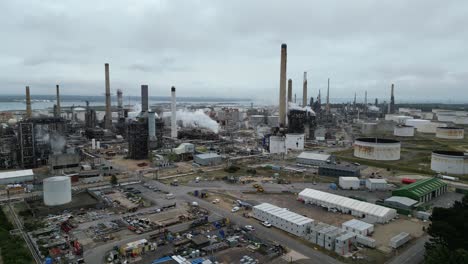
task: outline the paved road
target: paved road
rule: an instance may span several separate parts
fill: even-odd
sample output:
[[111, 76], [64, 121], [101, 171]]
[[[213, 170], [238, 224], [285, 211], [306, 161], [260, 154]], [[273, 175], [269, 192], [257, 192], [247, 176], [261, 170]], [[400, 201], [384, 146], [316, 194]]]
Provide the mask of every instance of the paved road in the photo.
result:
[[418, 239], [415, 244], [408, 248], [402, 253], [395, 257], [386, 264], [418, 264], [423, 262], [424, 258], [425, 251], [424, 244], [429, 240], [429, 236], [425, 236]]

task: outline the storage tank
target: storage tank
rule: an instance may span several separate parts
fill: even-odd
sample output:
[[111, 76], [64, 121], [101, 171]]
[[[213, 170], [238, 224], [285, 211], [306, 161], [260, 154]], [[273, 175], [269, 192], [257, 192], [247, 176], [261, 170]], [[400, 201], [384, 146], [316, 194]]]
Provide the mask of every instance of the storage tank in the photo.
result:
[[377, 123], [362, 123], [361, 128], [361, 133], [364, 135], [374, 135], [377, 131]]
[[299, 150], [303, 150], [304, 148], [304, 138], [305, 138], [304, 134], [296, 133], [288, 133], [290, 134], [286, 134], [286, 149]]
[[448, 126], [447, 123], [439, 122], [430, 122], [428, 123], [423, 125], [418, 128], [417, 131], [423, 133], [430, 133], [435, 134], [438, 127], [446, 127]]
[[463, 139], [464, 137], [464, 128], [458, 127], [437, 127], [436, 132], [436, 136], [437, 138], [450, 139]]
[[57, 176], [53, 177], [47, 178], [43, 181], [43, 196], [44, 204], [48, 206], [52, 206], [61, 205], [69, 203], [72, 199], [71, 190], [71, 181], [70, 177], [66, 176]]
[[437, 120], [445, 122], [455, 122], [457, 117], [456, 112], [454, 111], [444, 111], [442, 112], [438, 112], [437, 115]]
[[468, 168], [468, 159], [465, 153], [457, 151], [443, 151], [439, 150], [437, 151], [433, 151], [431, 157], [431, 170], [439, 173], [456, 174], [458, 175], [465, 174]]
[[360, 158], [372, 160], [384, 160], [382, 161], [400, 160], [401, 142], [396, 140], [391, 139], [375, 138], [357, 138], [354, 143], [354, 156]]
[[454, 123], [458, 125], [468, 125], [468, 116], [457, 116], [455, 119]]
[[405, 121], [405, 125], [412, 126], [419, 131], [419, 128], [430, 123], [430, 121], [429, 120], [417, 119], [408, 119]]
[[399, 126], [395, 126], [394, 130], [394, 134], [395, 136], [404, 137], [412, 137], [414, 136], [414, 132], [415, 128], [412, 126], [402, 125], [397, 125]]
[[285, 143], [285, 139], [284, 137], [276, 136], [270, 136], [269, 145], [270, 143], [269, 147], [270, 153], [275, 154], [281, 153], [285, 153], [286, 151]]

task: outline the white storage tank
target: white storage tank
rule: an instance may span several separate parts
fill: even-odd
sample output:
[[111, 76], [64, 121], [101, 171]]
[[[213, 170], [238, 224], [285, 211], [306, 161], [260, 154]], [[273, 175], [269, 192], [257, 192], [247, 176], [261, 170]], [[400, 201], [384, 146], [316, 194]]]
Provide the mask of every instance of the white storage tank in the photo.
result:
[[419, 132], [419, 128], [432, 122], [428, 120], [418, 119], [408, 119], [405, 121], [405, 125], [412, 126], [416, 128]]
[[339, 185], [342, 189], [346, 189], [357, 190], [360, 188], [360, 182], [359, 178], [355, 177], [339, 177]]
[[425, 124], [421, 126], [417, 129], [418, 132], [425, 133], [436, 133], [437, 128], [440, 127], [446, 127], [448, 126], [447, 123], [439, 122], [431, 122], [426, 124]]
[[401, 142], [396, 140], [391, 139], [375, 138], [357, 138], [354, 143], [354, 156], [360, 158], [372, 160], [388, 160], [386, 161], [395, 160], [400, 160]]
[[460, 127], [438, 127], [436, 130], [436, 136], [437, 138], [450, 139], [463, 139], [464, 137], [464, 128]]
[[439, 173], [454, 174], [460, 175], [465, 174], [468, 170], [468, 157], [465, 153], [457, 151], [442, 151], [433, 151], [431, 158], [431, 170]]
[[57, 176], [53, 177], [47, 178], [43, 181], [43, 196], [44, 204], [48, 206], [52, 206], [61, 205], [69, 203], [72, 199], [71, 190], [71, 181], [70, 177], [66, 176]]
[[394, 130], [394, 134], [395, 136], [404, 137], [412, 137], [414, 136], [414, 132], [415, 128], [411, 126], [403, 125], [397, 125], [399, 126], [395, 126]]
[[296, 150], [303, 150], [304, 148], [304, 134], [294, 133], [288, 133], [290, 134], [286, 134], [286, 147], [287, 149]]
[[273, 154], [286, 153], [285, 139], [284, 137], [276, 136], [270, 136], [269, 141], [269, 152]]

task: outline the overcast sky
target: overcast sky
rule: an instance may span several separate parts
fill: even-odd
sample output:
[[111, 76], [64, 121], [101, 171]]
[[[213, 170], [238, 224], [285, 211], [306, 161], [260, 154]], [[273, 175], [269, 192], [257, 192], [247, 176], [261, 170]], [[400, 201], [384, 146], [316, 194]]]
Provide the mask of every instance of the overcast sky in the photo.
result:
[[277, 1], [163, 0], [113, 1], [85, 0], [70, 1], [48, 0], [0, 0], [0, 92], [5, 95], [22, 93], [25, 85], [31, 85], [31, 94], [52, 94], [56, 83], [61, 84], [62, 94], [99, 95], [104, 94], [104, 63], [110, 63], [112, 92], [121, 87], [125, 94], [138, 95], [140, 84], [149, 84], [151, 96], [168, 96], [172, 85], [177, 86], [179, 96], [204, 96], [258, 98], [274, 101], [278, 98], [281, 42], [288, 45], [288, 78], [293, 78], [293, 90], [300, 97], [303, 71], [309, 71], [309, 95], [316, 95], [318, 88], [324, 94], [328, 77], [331, 77], [331, 98], [352, 98], [356, 91], [361, 98], [367, 89], [369, 98], [389, 98], [391, 82], [395, 83], [396, 98], [468, 100], [468, 1], [413, 0], [351, 1]]

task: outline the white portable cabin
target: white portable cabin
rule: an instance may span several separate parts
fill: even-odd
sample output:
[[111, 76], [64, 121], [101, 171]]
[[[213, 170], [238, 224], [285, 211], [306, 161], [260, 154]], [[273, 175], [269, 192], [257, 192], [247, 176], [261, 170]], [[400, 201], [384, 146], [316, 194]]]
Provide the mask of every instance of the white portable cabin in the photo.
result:
[[301, 237], [305, 236], [307, 230], [314, 224], [314, 220], [303, 216], [296, 213], [292, 212], [285, 208], [281, 208], [271, 204], [267, 203], [263, 203], [252, 208], [253, 217], [261, 221], [268, 221], [272, 225], [277, 228], [281, 229], [287, 232]]
[[366, 188], [372, 191], [384, 191], [388, 189], [388, 185], [386, 180], [384, 179], [374, 179], [370, 178], [366, 180]]
[[360, 188], [360, 182], [359, 178], [355, 177], [339, 177], [339, 184], [340, 188], [345, 189], [347, 189], [356, 190]]
[[342, 224], [342, 229], [351, 232], [365, 236], [372, 234], [374, 230], [374, 225], [355, 219], [352, 219]]

